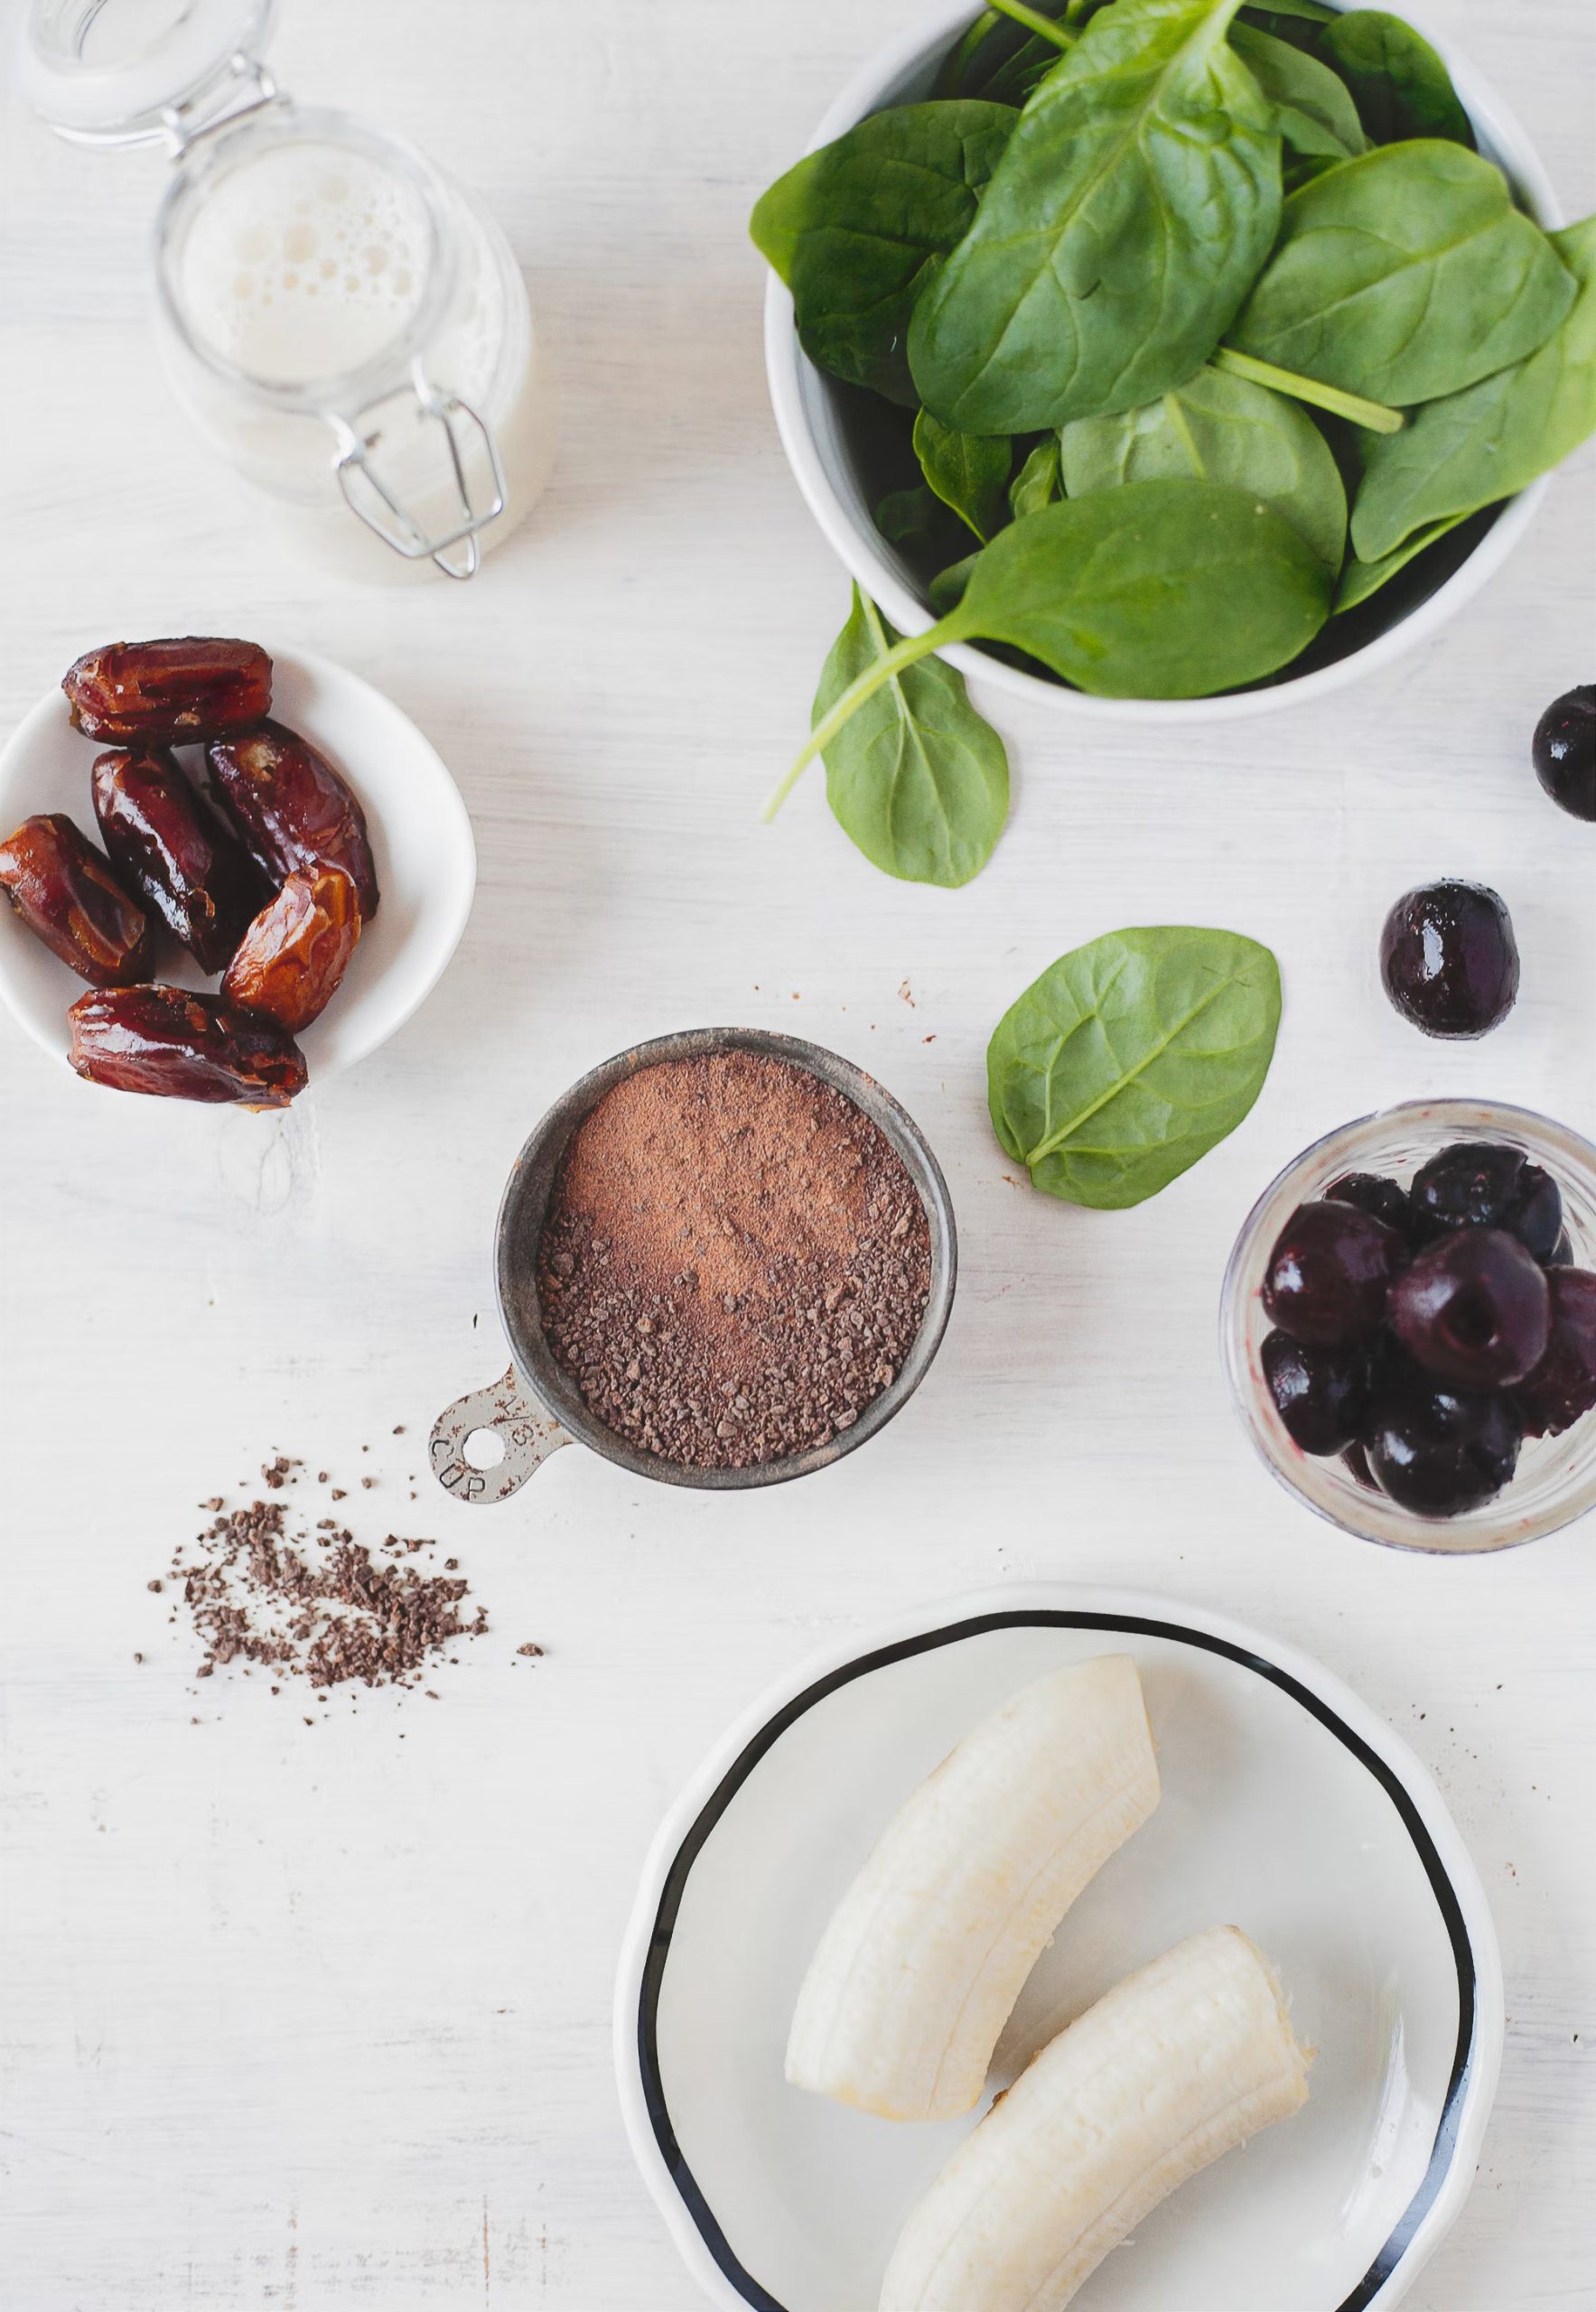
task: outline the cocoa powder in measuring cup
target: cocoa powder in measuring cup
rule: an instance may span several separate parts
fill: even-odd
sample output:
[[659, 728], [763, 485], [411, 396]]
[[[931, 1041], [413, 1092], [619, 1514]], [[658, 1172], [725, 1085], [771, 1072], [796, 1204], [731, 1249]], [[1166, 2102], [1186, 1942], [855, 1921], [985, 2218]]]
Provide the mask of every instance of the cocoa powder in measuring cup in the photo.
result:
[[931, 1238], [924, 1207], [905, 1167], [880, 1129], [850, 1100], [801, 1066], [737, 1049], [646, 1067], [609, 1091], [574, 1134], [564, 1156], [538, 1249], [538, 1283], [546, 1340], [594, 1414], [638, 1448], [686, 1466], [738, 1468], [787, 1458], [831, 1442], [893, 1380], [920, 1327], [931, 1283]]

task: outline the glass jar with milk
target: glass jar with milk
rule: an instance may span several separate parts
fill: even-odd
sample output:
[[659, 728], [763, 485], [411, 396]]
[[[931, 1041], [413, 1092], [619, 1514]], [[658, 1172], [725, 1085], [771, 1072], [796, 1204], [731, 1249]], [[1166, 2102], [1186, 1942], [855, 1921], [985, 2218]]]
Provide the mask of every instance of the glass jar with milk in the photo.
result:
[[64, 136], [93, 144], [164, 141], [178, 163], [154, 228], [157, 315], [163, 350], [175, 390], [201, 428], [318, 558], [361, 577], [435, 571], [468, 578], [539, 495], [554, 459], [556, 402], [519, 271], [501, 230], [477, 201], [397, 137], [344, 113], [296, 105], [278, 93], [262, 61], [276, 0], [32, 0], [23, 51], [23, 77], [33, 105]]

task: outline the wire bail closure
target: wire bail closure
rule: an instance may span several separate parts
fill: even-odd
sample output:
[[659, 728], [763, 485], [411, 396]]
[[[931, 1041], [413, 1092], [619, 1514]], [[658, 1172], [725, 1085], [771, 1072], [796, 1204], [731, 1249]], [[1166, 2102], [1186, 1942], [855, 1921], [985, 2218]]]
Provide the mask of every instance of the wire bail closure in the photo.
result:
[[[340, 445], [332, 465], [348, 508], [388, 546], [408, 560], [431, 559], [445, 575], [462, 581], [474, 575], [481, 562], [479, 534], [503, 512], [509, 499], [503, 470], [492, 432], [477, 412], [458, 395], [435, 388], [418, 363], [413, 368], [411, 384], [378, 397], [350, 420], [336, 415], [331, 418]], [[431, 536], [387, 487], [372, 461], [371, 453], [380, 434], [371, 424], [376, 413], [412, 393], [425, 418], [435, 421], [443, 429], [462, 517], [459, 526], [440, 536]], [[472, 504], [461, 431], [462, 424], [473, 429], [486, 455], [492, 488], [491, 502], [479, 511]], [[355, 492], [359, 476], [379, 504], [362, 503]], [[457, 562], [447, 559], [448, 550], [463, 543], [466, 552]]]

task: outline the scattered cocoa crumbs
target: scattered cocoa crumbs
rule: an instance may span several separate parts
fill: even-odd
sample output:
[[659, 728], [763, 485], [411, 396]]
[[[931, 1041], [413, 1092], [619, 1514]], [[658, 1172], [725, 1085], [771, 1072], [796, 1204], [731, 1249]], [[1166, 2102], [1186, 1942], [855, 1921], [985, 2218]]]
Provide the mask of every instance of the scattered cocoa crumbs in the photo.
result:
[[289, 1480], [292, 1470], [303, 1464], [287, 1457], [279, 1455], [272, 1462], [262, 1465], [260, 1473], [262, 1480], [268, 1487], [275, 1490], [281, 1489]]
[[893, 1380], [920, 1327], [930, 1288], [930, 1232], [919, 1193], [884, 1135], [854, 1103], [807, 1069], [761, 1054], [733, 1050], [646, 1067], [611, 1089], [575, 1132], [565, 1154], [538, 1251], [538, 1296], [549, 1345], [598, 1418], [644, 1450], [685, 1465], [744, 1468], [830, 1443]]
[[163, 1586], [162, 1580], [158, 1579], [152, 1579], [146, 1584], [146, 1589], [153, 1593], [160, 1593]]
[[[391, 1535], [371, 1547], [325, 1517], [312, 1530], [289, 1533], [289, 1505], [278, 1496], [228, 1510], [219, 1499], [219, 1512], [193, 1543], [175, 1552], [168, 1577], [180, 1584], [191, 1621], [206, 1651], [194, 1673], [202, 1679], [236, 1662], [310, 1683], [322, 1701], [330, 1690], [353, 1679], [370, 1686], [420, 1686], [425, 1671], [461, 1638], [480, 1636], [489, 1627], [485, 1609], [467, 1608], [468, 1584], [451, 1560], [449, 1576], [421, 1571], [411, 1560], [436, 1546], [432, 1541]], [[265, 1473], [281, 1469], [282, 1456]]]
[[522, 1645], [517, 1649], [519, 1656], [526, 1657], [542, 1657], [546, 1649], [538, 1643], [529, 1642]]

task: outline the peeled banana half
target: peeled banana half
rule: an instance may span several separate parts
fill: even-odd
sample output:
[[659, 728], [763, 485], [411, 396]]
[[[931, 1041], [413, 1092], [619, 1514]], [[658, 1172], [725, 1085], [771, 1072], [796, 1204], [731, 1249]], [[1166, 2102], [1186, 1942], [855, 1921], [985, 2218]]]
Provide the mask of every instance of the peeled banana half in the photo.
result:
[[1252, 1943], [1237, 1928], [1220, 1925], [1193, 1935], [1120, 1983], [1050, 2043], [955, 2153], [909, 2219], [888, 2264], [879, 2312], [1061, 2312], [1105, 2256], [1177, 2186], [1265, 2126], [1293, 2113], [1306, 2102], [1308, 2055], [1296, 2042], [1274, 1973]]
[[[1035, 1680], [973, 1729], [904, 1804], [881, 1838], [828, 1923], [799, 1991], [786, 2055], [789, 2081], [888, 2119], [936, 2121], [972, 2110], [979, 2100], [994, 2048], [1027, 1976], [1069, 1907], [1106, 1861], [1151, 1814], [1159, 1798], [1159, 1779], [1137, 1669], [1130, 1656], [1113, 1655], [1074, 1664]], [[923, 2298], [955, 2312], [975, 2312], [988, 2298], [957, 2293]]]

